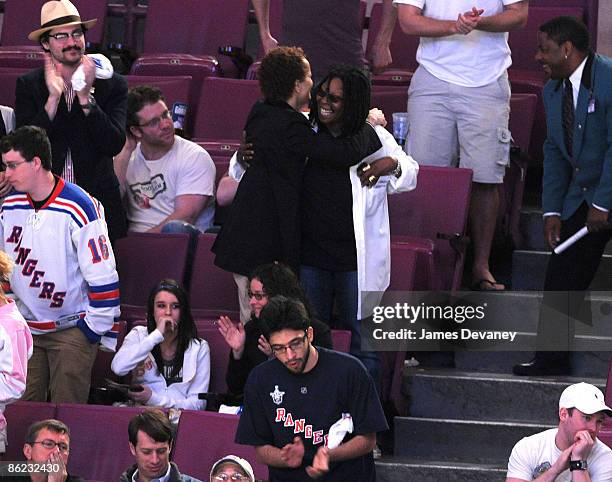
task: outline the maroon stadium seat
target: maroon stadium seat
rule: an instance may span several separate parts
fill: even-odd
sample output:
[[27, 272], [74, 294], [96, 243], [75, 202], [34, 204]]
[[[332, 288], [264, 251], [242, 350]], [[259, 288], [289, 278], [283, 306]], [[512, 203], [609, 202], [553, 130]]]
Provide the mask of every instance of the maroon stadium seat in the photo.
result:
[[14, 108], [15, 104], [15, 92], [17, 79], [29, 71], [29, 69], [17, 68], [0, 68], [0, 104], [12, 107]]
[[198, 318], [216, 318], [221, 315], [227, 315], [234, 319], [238, 319], [239, 309], [237, 290], [232, 274], [214, 265], [214, 254], [210, 251], [216, 236], [212, 234], [201, 234], [199, 238], [193, 262], [193, 273], [190, 286], [190, 298], [193, 315]]
[[218, 59], [226, 76], [237, 76], [232, 60], [218, 54], [219, 48], [228, 46], [240, 48], [244, 48], [248, 15], [248, 0], [212, 0], [205, 2], [197, 0], [184, 0], [180, 2], [170, 2], [166, 0], [149, 0], [145, 24], [143, 58], [150, 54], [174, 53], [212, 56]]
[[197, 143], [206, 150], [216, 163], [218, 161], [223, 161], [229, 163], [229, 162], [235, 151], [239, 150], [240, 143], [237, 141], [226, 141], [228, 142], [220, 141], [197, 141]]
[[158, 88], [162, 91], [168, 108], [172, 114], [175, 103], [185, 104], [188, 106], [185, 129], [189, 132], [196, 105], [190, 104], [190, 97], [192, 78], [191, 76], [156, 76], [134, 75], [127, 75], [125, 78], [130, 88], [140, 85], [147, 85]]
[[200, 97], [203, 82], [206, 77], [220, 75], [220, 71], [217, 59], [211, 56], [201, 55], [198, 56], [186, 54], [173, 54], [153, 54], [147, 55], [136, 60], [132, 66], [131, 70], [131, 74], [141, 76], [167, 77], [182, 76], [188, 76], [192, 78], [190, 87], [188, 103], [191, 109], [191, 114], [190, 126], [193, 126], [195, 119], [195, 113]]
[[7, 47], [0, 47], [0, 68], [12, 68], [21, 69], [28, 71], [44, 66], [44, 52], [38, 47], [27, 46], [23, 47], [15, 46], [9, 46]]
[[96, 405], [59, 404], [57, 408], [57, 418], [69, 426], [71, 433], [70, 454], [68, 466], [69, 473], [81, 476], [87, 480], [115, 481], [119, 479], [123, 471], [134, 463], [134, 458], [129, 449], [128, 428], [129, 420], [148, 407], [116, 407]]
[[240, 142], [247, 117], [253, 105], [261, 96], [259, 86], [256, 81], [208, 77], [204, 81], [199, 104], [197, 110], [195, 124], [193, 131], [193, 138], [199, 141], [206, 140], [219, 141]]
[[[27, 35], [40, 26], [40, 17], [42, 2], [15, 0], [4, 0], [4, 12], [0, 42], [2, 46], [35, 46], [42, 54], [42, 49], [38, 44], [27, 39]], [[82, 20], [98, 19], [97, 24], [86, 33], [86, 42], [101, 44], [103, 40], [107, 6], [107, 0], [89, 0], [85, 2], [76, 2]]]
[[[91, 388], [95, 390], [97, 387], [106, 387], [105, 379], [117, 380], [119, 378], [111, 371], [111, 363], [114, 356], [115, 352], [104, 351], [99, 349], [96, 356], [92, 370], [91, 384]], [[118, 321], [117, 342], [116, 350], [119, 350], [127, 333], [127, 325], [126, 321], [121, 320]]]
[[393, 118], [392, 114], [395, 112], [407, 112], [407, 100], [408, 96], [407, 91], [407, 87], [403, 86], [393, 86], [373, 85], [371, 92], [371, 108], [375, 107], [381, 109], [385, 115], [387, 122], [386, 129], [393, 134]]
[[[500, 201], [497, 224], [499, 232], [505, 237], [509, 235], [515, 247], [520, 247], [522, 243], [522, 238], [519, 227], [520, 215], [527, 171], [527, 157], [512, 160], [506, 170], [503, 184], [499, 184], [499, 195]], [[531, 140], [538, 97], [534, 94], [512, 94], [510, 102], [510, 117], [509, 126], [515, 146], [519, 147], [522, 153], [527, 154]]]
[[[399, 22], [397, 22], [391, 40], [390, 49], [393, 61], [391, 65], [382, 73], [373, 76], [372, 81], [373, 84], [391, 85], [395, 84], [408, 86], [411, 76], [418, 66], [416, 59], [416, 53], [420, 39], [418, 36], [404, 34], [401, 29]], [[366, 56], [370, 58], [373, 46], [381, 26], [383, 5], [378, 3], [373, 5], [370, 16], [368, 37], [366, 49]]]
[[146, 318], [146, 306], [150, 289], [162, 279], [167, 278], [175, 279], [182, 284], [184, 280], [189, 241], [189, 234], [130, 233], [127, 237], [117, 240], [114, 247], [120, 282], [122, 319], [129, 320]]
[[351, 337], [351, 331], [347, 330], [342, 330], [332, 329], [331, 332], [333, 349], [340, 352], [349, 353], [350, 349]]
[[234, 438], [240, 416], [235, 415], [221, 414], [213, 412], [185, 410], [180, 417], [174, 450], [173, 461], [179, 466], [181, 471], [201, 480], [208, 480], [213, 463], [227, 454], [233, 454], [244, 458], [250, 462], [258, 480], [268, 480], [268, 468], [257, 461], [254, 447], [235, 443]]
[[4, 413], [7, 423], [8, 444], [6, 448], [6, 452], [0, 456], [0, 460], [9, 461], [18, 461], [24, 459], [22, 449], [29, 426], [33, 423], [42, 420], [52, 418], [56, 418], [56, 405], [51, 403], [18, 401], [6, 406]]
[[[439, 288], [445, 290], [457, 290], [460, 286], [464, 261], [464, 255], [460, 244], [456, 244], [465, 233], [468, 214], [471, 189], [472, 171], [468, 169], [427, 166], [420, 166], [416, 190], [392, 195], [388, 199], [389, 205], [390, 227], [392, 238], [397, 235], [415, 237], [414, 242], [403, 237], [402, 242], [414, 243], [416, 249], [424, 249], [427, 245], [422, 239], [435, 243], [435, 279], [439, 279]], [[453, 245], [459, 248], [454, 250]]]
[[198, 336], [207, 341], [210, 351], [210, 375], [209, 392], [222, 394], [227, 392], [226, 376], [228, 365], [230, 349], [223, 336], [214, 324], [212, 319], [198, 319], [196, 322]]
[[537, 48], [537, 33], [539, 28], [542, 24], [555, 17], [563, 15], [573, 16], [578, 18], [583, 19], [584, 11], [582, 7], [566, 6], [538, 6], [530, 5], [527, 24], [524, 28], [510, 32], [508, 41], [512, 54], [512, 65], [510, 69], [516, 72], [520, 71], [522, 75], [529, 77], [531, 73], [542, 74], [542, 67], [534, 58]]

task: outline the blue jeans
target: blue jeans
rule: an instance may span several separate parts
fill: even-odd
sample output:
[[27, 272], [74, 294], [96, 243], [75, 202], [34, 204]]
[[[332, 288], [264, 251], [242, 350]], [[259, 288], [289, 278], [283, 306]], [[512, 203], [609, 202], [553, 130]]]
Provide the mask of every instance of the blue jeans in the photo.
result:
[[336, 304], [337, 322], [337, 328], [351, 330], [351, 340], [350, 353], [361, 361], [375, 381], [378, 381], [380, 369], [380, 361], [377, 351], [361, 351], [361, 321], [357, 318], [358, 300], [358, 284], [357, 271], [331, 271], [304, 265], [300, 266], [300, 281], [310, 302], [318, 317], [322, 321], [331, 324], [334, 299]]

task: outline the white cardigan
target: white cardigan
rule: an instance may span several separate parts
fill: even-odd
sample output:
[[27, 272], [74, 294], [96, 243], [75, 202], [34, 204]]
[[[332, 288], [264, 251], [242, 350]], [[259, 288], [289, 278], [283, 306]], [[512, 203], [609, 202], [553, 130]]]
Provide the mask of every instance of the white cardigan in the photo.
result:
[[146, 405], [170, 408], [200, 410], [205, 409], [205, 401], [198, 399], [198, 394], [208, 391], [210, 375], [210, 355], [208, 343], [204, 340], [192, 340], [184, 355], [182, 373], [182, 382], [174, 383], [168, 386], [165, 379], [158, 371], [156, 363], [151, 352], [154, 347], [163, 341], [163, 334], [157, 329], [148, 335], [146, 326], [135, 326], [126, 337], [121, 347], [114, 357], [111, 366], [112, 371], [120, 376], [126, 375], [137, 366], [140, 362], [145, 361], [145, 371], [143, 376], [134, 379], [134, 383], [140, 383], [150, 388], [153, 394]]
[[[416, 189], [419, 167], [416, 161], [405, 153], [388, 131], [379, 125], [374, 128], [382, 144], [382, 148], [362, 160], [366, 162], [372, 162], [382, 157], [389, 156], [395, 158], [400, 163], [402, 172], [400, 177], [390, 176], [382, 176], [372, 188], [363, 187], [357, 174], [357, 165], [350, 168], [353, 203], [352, 209], [355, 234], [357, 258], [358, 292], [358, 319], [363, 319], [372, 314], [374, 307], [380, 303], [383, 294], [389, 285], [391, 265], [390, 256], [390, 234], [387, 195]], [[367, 299], [361, 299], [365, 293]]]

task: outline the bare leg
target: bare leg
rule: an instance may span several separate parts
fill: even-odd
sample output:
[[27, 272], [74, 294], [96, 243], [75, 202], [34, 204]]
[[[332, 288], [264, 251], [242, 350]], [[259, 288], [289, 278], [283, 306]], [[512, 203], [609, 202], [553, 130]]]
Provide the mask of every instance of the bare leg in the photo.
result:
[[489, 267], [489, 259], [496, 223], [499, 204], [498, 188], [496, 184], [487, 184], [474, 182], [473, 185], [469, 217], [470, 218], [471, 234], [473, 243], [474, 259], [472, 270], [472, 278], [473, 282], [477, 282], [481, 280], [486, 280], [491, 283], [481, 283], [482, 289], [501, 290], [505, 288], [503, 284], [496, 283], [494, 276], [491, 273]]

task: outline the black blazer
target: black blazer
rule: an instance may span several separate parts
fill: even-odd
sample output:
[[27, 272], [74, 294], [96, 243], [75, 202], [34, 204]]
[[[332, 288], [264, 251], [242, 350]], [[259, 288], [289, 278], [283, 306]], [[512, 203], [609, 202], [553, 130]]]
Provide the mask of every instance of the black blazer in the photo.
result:
[[70, 149], [73, 162], [76, 183], [101, 202], [104, 207], [111, 240], [122, 236], [126, 233], [127, 223], [119, 189], [119, 184], [113, 169], [113, 156], [120, 152], [125, 142], [126, 109], [127, 105], [127, 83], [122, 76], [115, 74], [108, 80], [96, 79], [94, 83], [94, 96], [97, 106], [92, 108], [89, 115], [85, 116], [76, 97], [69, 112], [63, 95], [60, 100], [55, 118], [51, 122], [44, 108], [49, 95], [44, 76], [44, 69], [40, 68], [18, 78], [16, 88], [16, 126], [35, 125], [45, 129], [51, 142], [52, 149], [53, 173], [61, 175], [64, 168], [66, 153]]

